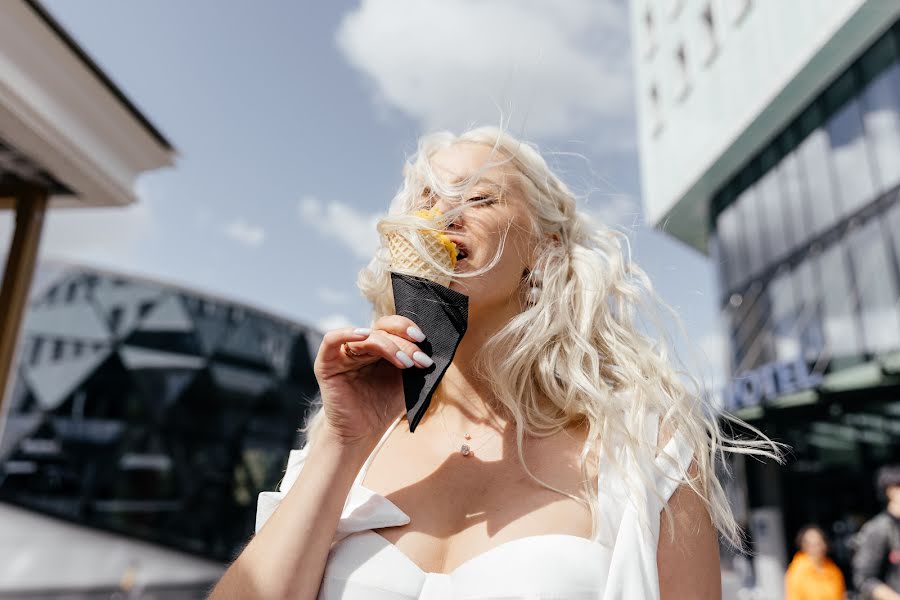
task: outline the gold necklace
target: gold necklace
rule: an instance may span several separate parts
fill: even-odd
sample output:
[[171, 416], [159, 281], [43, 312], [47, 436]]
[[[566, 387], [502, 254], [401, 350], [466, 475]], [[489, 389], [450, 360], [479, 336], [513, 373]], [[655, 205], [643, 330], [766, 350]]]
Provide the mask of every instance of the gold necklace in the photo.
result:
[[[473, 449], [467, 444], [463, 443], [460, 448], [459, 452], [464, 456], [468, 456], [469, 454], [482, 447], [486, 444], [490, 439]], [[443, 407], [441, 407], [440, 415], [441, 414], [442, 425], [449, 438], [450, 437], [450, 433], [446, 426], [445, 420], [443, 416]], [[467, 432], [463, 434], [466, 440], [471, 440], [471, 435]], [[450, 444], [453, 445], [452, 439]]]

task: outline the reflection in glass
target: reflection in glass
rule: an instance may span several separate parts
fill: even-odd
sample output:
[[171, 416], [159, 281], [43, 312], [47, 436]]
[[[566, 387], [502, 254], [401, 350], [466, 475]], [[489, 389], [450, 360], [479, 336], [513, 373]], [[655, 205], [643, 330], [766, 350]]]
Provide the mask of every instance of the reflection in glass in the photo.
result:
[[885, 191], [900, 183], [900, 65], [895, 64], [871, 83], [862, 93], [862, 101], [864, 108], [864, 119], [866, 134], [872, 151], [880, 181], [880, 190]]
[[752, 185], [742, 192], [735, 201], [740, 215], [738, 226], [743, 232], [746, 243], [746, 247], [748, 274], [752, 276], [757, 276], [764, 266], [764, 260], [763, 247], [766, 242], [763, 237], [763, 233], [757, 195]]
[[775, 353], [771, 319], [771, 306], [764, 286], [758, 281], [754, 281], [741, 297], [741, 301], [733, 313], [736, 373], [742, 373], [774, 360]]
[[900, 321], [895, 303], [898, 296], [881, 228], [881, 223], [876, 219], [872, 219], [864, 226], [859, 228], [848, 236], [848, 245], [855, 270], [856, 285], [860, 297], [863, 334], [867, 351], [874, 353], [900, 348]]
[[783, 158], [779, 166], [778, 173], [781, 183], [781, 189], [789, 217], [789, 225], [787, 229], [788, 247], [792, 250], [807, 240], [811, 232], [809, 217], [806, 210], [807, 202], [799, 161], [794, 153], [790, 153]]
[[834, 193], [831, 183], [831, 175], [828, 160], [829, 143], [825, 131], [818, 129], [811, 133], [798, 148], [798, 153], [805, 173], [811, 204], [811, 212], [812, 230], [814, 234], [819, 234], [834, 224], [837, 218]]
[[769, 285], [769, 292], [772, 308], [772, 318], [773, 324], [772, 328], [775, 338], [775, 347], [776, 359], [780, 361], [788, 361], [795, 360], [799, 355], [799, 344], [795, 327], [795, 321], [796, 309], [791, 271], [784, 267]]
[[818, 258], [814, 256], [807, 256], [805, 260], [794, 269], [794, 275], [796, 299], [796, 326], [798, 331], [802, 355], [808, 363], [814, 364], [819, 361], [825, 351], [825, 343], [822, 322], [822, 309], [821, 304], [822, 292], [817, 268]]
[[788, 249], [787, 217], [786, 202], [782, 197], [778, 179], [778, 172], [777, 167], [772, 167], [759, 181], [756, 186], [764, 231], [765, 244], [760, 245], [763, 252], [763, 262], [767, 265], [782, 257]]
[[843, 215], [845, 216], [855, 212], [873, 198], [874, 192], [871, 166], [868, 159], [858, 102], [854, 99], [850, 101], [829, 120], [826, 126], [830, 145]]
[[727, 289], [734, 289], [747, 275], [746, 261], [746, 254], [742, 242], [742, 232], [738, 222], [740, 217], [736, 204], [732, 203], [719, 215], [717, 228], [719, 241], [720, 265], [724, 275], [723, 281], [727, 283]]
[[894, 256], [896, 261], [900, 262], [900, 201], [895, 200], [894, 204], [886, 211], [884, 219], [887, 225], [887, 232], [892, 241]]
[[822, 280], [822, 295], [824, 307], [824, 329], [828, 348], [833, 358], [854, 358], [862, 354], [854, 312], [853, 299], [854, 295], [850, 282], [848, 267], [842, 244], [837, 243], [832, 245], [822, 253], [820, 260], [820, 273]]

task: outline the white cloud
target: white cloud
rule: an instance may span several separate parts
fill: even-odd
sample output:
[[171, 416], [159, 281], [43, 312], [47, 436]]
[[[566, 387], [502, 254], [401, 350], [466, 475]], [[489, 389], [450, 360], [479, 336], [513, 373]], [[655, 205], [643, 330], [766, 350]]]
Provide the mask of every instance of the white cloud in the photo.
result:
[[332, 314], [321, 319], [317, 322], [317, 326], [320, 331], [325, 332], [335, 329], [350, 327], [354, 325], [346, 315], [342, 314]]
[[373, 257], [379, 243], [376, 226], [381, 214], [366, 215], [347, 205], [339, 202], [324, 202], [307, 195], [298, 202], [298, 214], [302, 223], [317, 229], [323, 237], [330, 238], [343, 245], [359, 258], [367, 261]]
[[607, 149], [631, 148], [632, 85], [627, 10], [624, 3], [611, 0], [491, 0], [362, 0], [359, 7], [345, 15], [336, 32], [336, 43], [350, 63], [372, 80], [376, 103], [395, 108], [419, 121], [427, 129], [445, 128], [458, 129], [477, 123], [499, 123], [501, 112], [513, 132], [524, 137], [579, 135], [587, 127], [607, 123], [613, 132], [602, 142]]
[[242, 218], [237, 218], [224, 227], [223, 232], [228, 237], [237, 242], [249, 247], [259, 247], [264, 241], [266, 236], [264, 228], [258, 225], [253, 225], [249, 223]]

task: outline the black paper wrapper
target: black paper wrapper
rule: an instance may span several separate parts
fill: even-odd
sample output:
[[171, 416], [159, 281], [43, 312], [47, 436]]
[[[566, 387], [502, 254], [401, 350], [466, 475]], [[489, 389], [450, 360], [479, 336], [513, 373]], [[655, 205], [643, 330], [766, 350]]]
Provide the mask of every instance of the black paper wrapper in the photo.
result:
[[429, 405], [435, 390], [450, 364], [467, 328], [468, 312], [468, 296], [432, 281], [414, 276], [391, 272], [396, 314], [409, 318], [417, 324], [426, 336], [426, 340], [416, 344], [435, 361], [432, 366], [427, 368], [413, 367], [403, 370], [403, 385], [410, 433], [414, 431]]

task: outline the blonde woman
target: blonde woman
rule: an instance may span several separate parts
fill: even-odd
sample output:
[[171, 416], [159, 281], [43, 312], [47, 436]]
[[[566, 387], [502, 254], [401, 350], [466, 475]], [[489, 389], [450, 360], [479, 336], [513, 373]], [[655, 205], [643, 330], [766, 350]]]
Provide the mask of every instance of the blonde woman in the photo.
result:
[[774, 455], [772, 443], [725, 441], [716, 417], [687, 377], [669, 365], [663, 344], [640, 331], [654, 295], [645, 274], [627, 259], [623, 234], [590, 222], [576, 208], [576, 199], [534, 148], [497, 128], [484, 127], [457, 136], [444, 132], [424, 136], [404, 171], [404, 181], [378, 231], [421, 224], [410, 214], [436, 205], [448, 219], [446, 232], [462, 251], [449, 287], [469, 296], [469, 327], [416, 432], [409, 432], [402, 388], [402, 370], [429, 367], [431, 359], [418, 346], [423, 337], [417, 322], [394, 314], [388, 260], [383, 247], [359, 277], [359, 287], [375, 308], [371, 327], [327, 331], [315, 361], [321, 404], [308, 421], [304, 448], [292, 452], [279, 491], [260, 494], [256, 534], [215, 587], [213, 598], [371, 599], [452, 598], [714, 599], [721, 596], [717, 533], [738, 544], [739, 532], [713, 468], [722, 450]]

